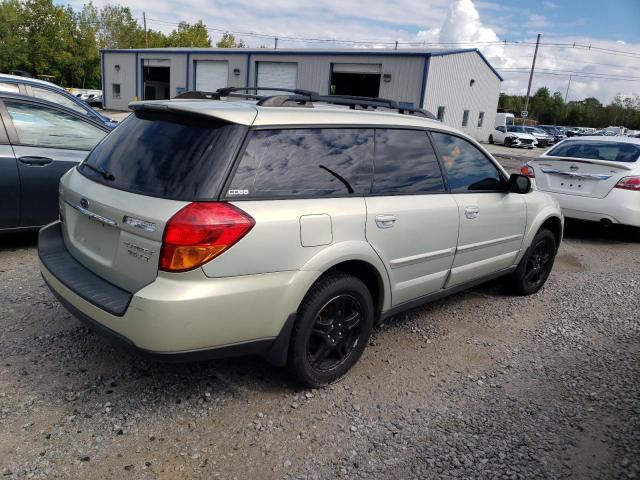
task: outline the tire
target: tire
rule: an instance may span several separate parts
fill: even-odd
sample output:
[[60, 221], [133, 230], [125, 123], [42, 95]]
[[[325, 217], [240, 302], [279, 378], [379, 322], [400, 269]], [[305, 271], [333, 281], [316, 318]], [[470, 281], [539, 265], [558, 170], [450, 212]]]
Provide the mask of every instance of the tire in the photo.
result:
[[506, 137], [508, 138], [505, 138], [504, 143], [505, 146], [510, 147], [512, 146], [513, 141], [510, 137]]
[[537, 292], [546, 282], [552, 270], [557, 250], [555, 238], [552, 232], [544, 228], [538, 231], [525, 255], [521, 260], [515, 272], [511, 275], [509, 284], [513, 293], [521, 296], [530, 295]]
[[494, 145], [492, 144], [494, 144], [494, 140], [492, 135], [490, 135], [488, 140], [490, 144]]
[[320, 279], [308, 292], [298, 310], [298, 317], [292, 333], [287, 366], [296, 379], [302, 384], [314, 388], [323, 387], [343, 377], [358, 361], [368, 343], [374, 320], [374, 307], [371, 294], [365, 284], [356, 277], [342, 273], [334, 273]]

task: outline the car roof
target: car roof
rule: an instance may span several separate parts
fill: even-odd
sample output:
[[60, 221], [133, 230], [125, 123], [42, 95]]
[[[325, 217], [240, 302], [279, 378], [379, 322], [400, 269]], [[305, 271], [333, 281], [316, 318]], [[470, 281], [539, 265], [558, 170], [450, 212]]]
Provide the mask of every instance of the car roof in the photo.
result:
[[255, 101], [239, 100], [176, 99], [159, 101], [132, 102], [129, 107], [134, 110], [141, 109], [164, 110], [197, 114], [249, 126], [322, 125], [372, 125], [388, 125], [414, 127], [427, 127], [450, 131], [457, 131], [437, 121], [416, 115], [401, 114], [391, 110], [379, 109], [372, 110], [354, 109], [344, 106], [331, 105], [320, 102], [313, 102], [313, 108], [305, 107], [288, 107], [258, 106]]
[[37, 85], [41, 85], [60, 90], [64, 90], [65, 89], [53, 83], [46, 81], [29, 77], [20, 76], [8, 74], [0, 74], [0, 81], [4, 81], [19, 82]]

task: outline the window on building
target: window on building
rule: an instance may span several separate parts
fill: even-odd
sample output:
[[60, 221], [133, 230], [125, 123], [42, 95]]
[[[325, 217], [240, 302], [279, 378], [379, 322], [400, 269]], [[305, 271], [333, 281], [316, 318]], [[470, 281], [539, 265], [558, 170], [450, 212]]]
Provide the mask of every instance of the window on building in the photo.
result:
[[443, 106], [439, 106], [437, 112], [437, 119], [442, 122], [444, 121], [445, 109], [445, 107]]
[[468, 126], [469, 112], [469, 110], [464, 110], [463, 115], [462, 123], [462, 127], [464, 127]]
[[372, 193], [377, 194], [409, 194], [439, 192], [445, 191], [444, 183], [438, 161], [430, 141], [425, 131], [415, 130], [389, 129], [375, 129], [375, 169]]
[[478, 120], [478, 124], [477, 125], [479, 128], [483, 126], [484, 116], [484, 112], [479, 112]]
[[297, 197], [362, 195], [369, 192], [373, 170], [373, 156], [374, 134], [373, 129], [284, 129], [280, 130], [263, 130], [254, 132], [242, 158], [226, 196], [243, 198], [252, 197]]
[[476, 147], [468, 141], [456, 136], [442, 133], [433, 132], [433, 137], [447, 174], [450, 188], [453, 193], [461, 193], [469, 191], [491, 191], [502, 190], [503, 179], [497, 167]]
[[121, 94], [120, 84], [114, 84], [116, 83], [112, 84], [112, 97], [115, 99], [120, 98]]

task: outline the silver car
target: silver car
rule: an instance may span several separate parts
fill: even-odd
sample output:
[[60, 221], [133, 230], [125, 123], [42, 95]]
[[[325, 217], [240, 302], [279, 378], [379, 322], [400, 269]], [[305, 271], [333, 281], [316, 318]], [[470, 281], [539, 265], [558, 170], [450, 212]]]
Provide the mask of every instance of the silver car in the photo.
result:
[[529, 178], [518, 174], [509, 176], [482, 146], [462, 133], [421, 115], [422, 111], [396, 108], [392, 102], [342, 97], [321, 97], [302, 92], [264, 97], [225, 92], [192, 99], [132, 103], [133, 114], [100, 143], [83, 163], [63, 177], [60, 186], [60, 219], [40, 231], [39, 252], [43, 276], [56, 297], [82, 321], [150, 355], [170, 360], [186, 360], [256, 353], [276, 365], [287, 365], [302, 384], [321, 387], [345, 375], [363, 353], [373, 326], [393, 314], [508, 274], [512, 291], [519, 295], [533, 294], [546, 282], [562, 237], [563, 219], [557, 202], [544, 193], [531, 191]]

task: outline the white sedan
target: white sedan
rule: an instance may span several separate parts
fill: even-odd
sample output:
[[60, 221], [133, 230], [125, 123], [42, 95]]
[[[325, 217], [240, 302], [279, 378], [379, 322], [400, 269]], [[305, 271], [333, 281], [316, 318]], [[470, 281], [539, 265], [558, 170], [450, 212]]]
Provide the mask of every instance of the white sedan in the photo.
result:
[[549, 193], [557, 199], [566, 217], [599, 222], [606, 224], [621, 224], [640, 227], [640, 139], [636, 138], [619, 137], [585, 136], [565, 139], [539, 157], [530, 161], [521, 168], [521, 173], [528, 176], [537, 189]]
[[525, 127], [509, 125], [511, 126], [497, 126], [489, 136], [489, 143], [494, 144], [494, 143], [501, 144], [510, 147], [526, 147], [531, 149], [538, 144], [535, 137], [526, 131]]

